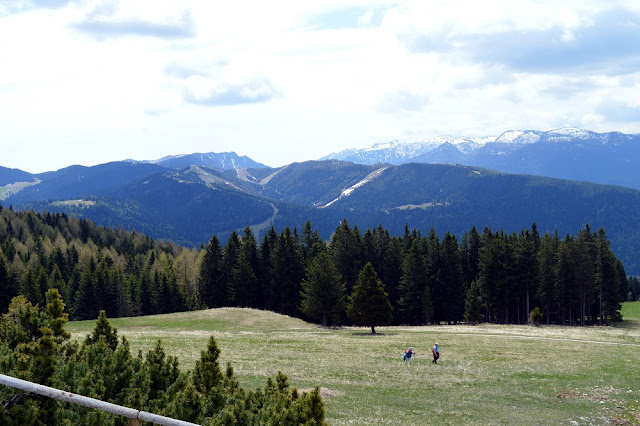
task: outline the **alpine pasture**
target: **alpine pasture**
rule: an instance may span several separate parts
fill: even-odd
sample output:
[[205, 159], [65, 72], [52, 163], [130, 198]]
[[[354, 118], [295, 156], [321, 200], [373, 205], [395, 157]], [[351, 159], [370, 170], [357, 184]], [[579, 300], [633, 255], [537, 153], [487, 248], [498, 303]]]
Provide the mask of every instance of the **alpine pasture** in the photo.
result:
[[[230, 361], [237, 376], [245, 387], [263, 387], [267, 378], [281, 371], [288, 376], [290, 385], [306, 391], [318, 384], [322, 389], [328, 423], [334, 424], [531, 424], [640, 424], [640, 302], [628, 302], [623, 305], [624, 322], [614, 326], [588, 327], [476, 325], [450, 325], [415, 327], [377, 327], [375, 336], [368, 328], [348, 327], [326, 329], [300, 320], [266, 311], [228, 308], [142, 317], [113, 319], [111, 323], [130, 341], [133, 352], [149, 350], [160, 338], [167, 353], [179, 357], [182, 368], [191, 369], [210, 336], [215, 337], [221, 350], [220, 360], [223, 367]], [[93, 329], [95, 321], [70, 322], [67, 327], [74, 339], [82, 339]], [[403, 349], [413, 346], [416, 353], [412, 367], [402, 363]], [[441, 357], [437, 365], [432, 364], [429, 347], [439, 342]]]

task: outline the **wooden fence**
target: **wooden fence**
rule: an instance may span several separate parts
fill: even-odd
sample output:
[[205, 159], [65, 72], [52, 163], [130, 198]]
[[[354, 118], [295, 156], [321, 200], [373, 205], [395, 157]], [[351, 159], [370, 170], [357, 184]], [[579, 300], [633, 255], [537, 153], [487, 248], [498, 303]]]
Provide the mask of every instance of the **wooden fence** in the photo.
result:
[[117, 415], [126, 417], [130, 419], [130, 425], [135, 426], [141, 426], [143, 421], [168, 426], [195, 426], [194, 423], [178, 420], [118, 405], [79, 395], [27, 381], [0, 374], [0, 384], [40, 395], [98, 410]]

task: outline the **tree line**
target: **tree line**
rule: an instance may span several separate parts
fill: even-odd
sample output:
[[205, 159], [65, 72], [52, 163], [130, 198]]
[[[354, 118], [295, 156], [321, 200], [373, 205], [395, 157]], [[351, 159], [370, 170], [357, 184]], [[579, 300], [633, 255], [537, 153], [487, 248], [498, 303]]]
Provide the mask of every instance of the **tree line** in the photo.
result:
[[[485, 228], [480, 234], [474, 227], [463, 235], [460, 242], [448, 231], [441, 240], [433, 229], [424, 237], [420, 231], [406, 228], [403, 236], [391, 236], [382, 226], [362, 232], [343, 219], [328, 242], [323, 242], [308, 221], [300, 233], [286, 228], [278, 234], [272, 227], [259, 245], [248, 227], [242, 235], [232, 234], [224, 247], [214, 234], [207, 247], [198, 278], [198, 288], [201, 301], [206, 307], [243, 306], [271, 310], [289, 315], [301, 316], [327, 324], [351, 323], [369, 325], [349, 313], [362, 295], [357, 293], [360, 274], [365, 271], [371, 281], [380, 280], [392, 311], [389, 320], [379, 324], [422, 324], [466, 322], [527, 323], [533, 306], [538, 306], [548, 323], [575, 325], [598, 324], [620, 320], [620, 303], [630, 297], [630, 286], [622, 265], [613, 253], [604, 229], [593, 232], [587, 224], [576, 236], [569, 235], [561, 239], [557, 233], [540, 236], [534, 223], [530, 229], [510, 234]], [[380, 295], [374, 291], [369, 296], [369, 304], [379, 306], [372, 301]]]
[[[599, 324], [620, 320], [620, 301], [638, 297], [638, 281], [633, 278], [627, 279], [623, 266], [613, 253], [604, 229], [594, 231], [587, 225], [575, 235], [538, 234], [537, 227], [510, 234], [485, 228], [479, 233], [474, 226], [459, 239], [448, 231], [441, 239], [433, 228], [426, 235], [406, 227], [403, 235], [392, 236], [381, 225], [363, 232], [343, 219], [328, 241], [323, 241], [308, 221], [300, 231], [286, 227], [278, 233], [272, 226], [259, 241], [249, 227], [234, 233], [223, 243], [214, 234], [207, 245], [192, 249], [152, 239], [141, 234], [97, 226], [91, 221], [61, 214], [40, 213], [0, 208], [0, 308], [4, 312], [15, 295], [22, 294], [33, 304], [44, 304], [47, 289], [56, 288], [67, 302], [71, 319], [93, 319], [101, 309], [110, 317], [142, 315], [228, 306], [265, 309], [326, 324], [367, 324], [354, 304], [373, 295], [354, 294], [354, 290], [365, 287], [389, 301], [389, 313], [379, 312], [383, 324], [422, 324], [466, 322], [527, 323], [532, 308], [539, 307], [546, 323], [574, 325]], [[365, 272], [367, 284], [357, 285], [361, 272]], [[381, 282], [383, 297], [379, 294], [377, 281]], [[386, 302], [378, 308], [387, 311]]]

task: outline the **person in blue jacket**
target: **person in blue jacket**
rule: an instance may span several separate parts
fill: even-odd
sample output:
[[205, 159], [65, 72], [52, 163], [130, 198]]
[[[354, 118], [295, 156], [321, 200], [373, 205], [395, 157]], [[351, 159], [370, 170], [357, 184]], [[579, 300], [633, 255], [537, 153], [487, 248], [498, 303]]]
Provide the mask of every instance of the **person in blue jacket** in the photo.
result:
[[433, 353], [433, 358], [432, 363], [437, 364], [437, 360], [438, 360], [440, 356], [439, 351], [438, 343], [436, 342], [434, 346], [431, 349], [432, 355]]
[[411, 366], [414, 352], [412, 347], [408, 347], [410, 348], [406, 349], [403, 357], [403, 360], [406, 365], [408, 361], [408, 366]]

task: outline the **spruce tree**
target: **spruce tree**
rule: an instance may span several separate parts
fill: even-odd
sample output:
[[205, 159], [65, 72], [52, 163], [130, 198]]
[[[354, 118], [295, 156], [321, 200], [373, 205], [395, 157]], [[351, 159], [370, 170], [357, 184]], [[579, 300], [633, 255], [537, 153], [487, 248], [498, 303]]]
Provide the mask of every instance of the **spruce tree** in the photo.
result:
[[306, 270], [305, 277], [301, 284], [302, 288], [301, 295], [301, 311], [314, 320], [321, 320], [323, 327], [327, 327], [330, 322], [335, 324], [339, 319], [344, 309], [345, 304], [344, 299], [345, 287], [344, 283], [331, 258], [326, 252], [320, 252], [310, 263]]
[[479, 322], [481, 322], [483, 317], [481, 309], [481, 304], [478, 287], [475, 281], [472, 281], [466, 296], [465, 303], [464, 321], [470, 324], [474, 325]]
[[205, 307], [211, 308], [225, 306], [227, 302], [227, 289], [224, 274], [222, 250], [217, 236], [213, 235], [208, 244], [200, 268], [200, 272], [198, 276], [198, 291], [201, 303]]
[[610, 244], [604, 230], [600, 228], [597, 233], [596, 240], [597, 251], [596, 266], [596, 283], [599, 294], [599, 311], [600, 325], [606, 324], [610, 321], [621, 321], [621, 316], [620, 309], [621, 309], [619, 288], [620, 284], [620, 277], [615, 257], [610, 248]]
[[332, 238], [330, 246], [330, 252], [334, 262], [339, 272], [345, 281], [347, 294], [351, 292], [363, 264], [364, 254], [364, 246], [357, 228], [351, 229], [346, 219], [344, 219], [336, 230]]
[[400, 283], [400, 298], [398, 302], [402, 323], [413, 325], [423, 324], [425, 320], [424, 309], [424, 301], [425, 289], [427, 289], [427, 270], [425, 260], [420, 245], [420, 240], [414, 240], [409, 251], [405, 256]]
[[441, 270], [440, 277], [442, 284], [445, 300], [443, 316], [448, 321], [452, 321], [455, 323], [463, 319], [464, 307], [464, 277], [462, 268], [460, 251], [455, 236], [447, 232], [444, 237], [440, 248]]
[[271, 278], [270, 299], [272, 310], [281, 313], [294, 316], [299, 313], [300, 303], [300, 284], [302, 280], [304, 272], [301, 268], [301, 256], [299, 248], [294, 236], [290, 229], [287, 227], [280, 233], [275, 247], [272, 253], [271, 263], [272, 267], [271, 272]]
[[384, 285], [377, 275], [371, 263], [367, 263], [360, 272], [352, 293], [349, 297], [347, 308], [347, 315], [355, 325], [367, 326], [371, 328], [371, 333], [375, 335], [375, 327], [390, 324], [392, 319], [392, 307], [388, 299], [388, 295], [384, 290]]

